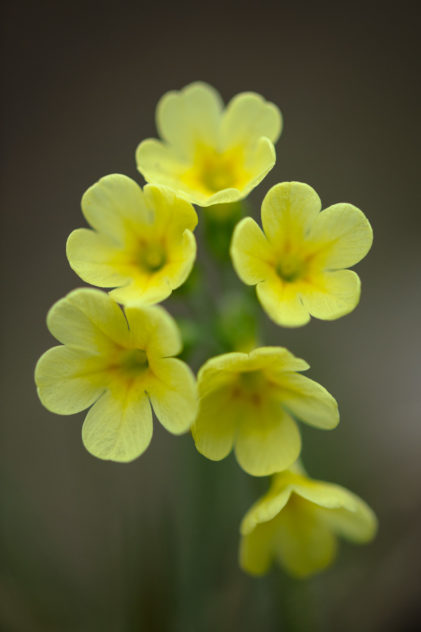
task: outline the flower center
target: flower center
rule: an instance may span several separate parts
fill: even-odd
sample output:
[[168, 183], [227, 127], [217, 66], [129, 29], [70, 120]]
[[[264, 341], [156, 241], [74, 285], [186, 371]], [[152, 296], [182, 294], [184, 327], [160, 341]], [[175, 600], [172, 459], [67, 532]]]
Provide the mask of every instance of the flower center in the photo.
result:
[[250, 404], [257, 406], [264, 400], [265, 393], [268, 385], [267, 380], [263, 373], [259, 370], [254, 370], [240, 373], [233, 392], [234, 396], [239, 396], [243, 399], [245, 399], [250, 402]]
[[132, 376], [136, 376], [142, 373], [147, 369], [149, 365], [146, 352], [140, 349], [130, 349], [123, 352], [120, 359], [120, 363], [121, 367], [126, 374], [130, 374]]
[[295, 281], [304, 275], [307, 267], [305, 262], [297, 257], [295, 256], [289, 255], [283, 257], [276, 265], [276, 271], [279, 277], [285, 282], [290, 283]]
[[155, 272], [162, 268], [165, 264], [167, 259], [166, 256], [166, 252], [161, 244], [143, 244], [138, 254], [138, 262], [141, 267], [148, 272]]
[[233, 148], [223, 152], [219, 152], [214, 148], [201, 144], [197, 144], [196, 150], [192, 167], [184, 174], [183, 178], [187, 185], [192, 188], [198, 188], [207, 194], [213, 194], [224, 189], [233, 187], [241, 189], [250, 179], [250, 174], [244, 169], [244, 151], [240, 148]]

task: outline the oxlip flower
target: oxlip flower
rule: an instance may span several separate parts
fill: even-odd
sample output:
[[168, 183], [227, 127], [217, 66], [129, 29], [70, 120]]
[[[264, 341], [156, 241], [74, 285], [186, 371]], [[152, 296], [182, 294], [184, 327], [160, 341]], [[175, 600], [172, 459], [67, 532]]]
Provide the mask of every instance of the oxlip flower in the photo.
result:
[[299, 456], [301, 445], [300, 435], [294, 417], [320, 429], [332, 429], [339, 423], [339, 417], [337, 403], [324, 387], [296, 371], [308, 370], [309, 366], [304, 360], [295, 357], [287, 349], [279, 347], [262, 347], [248, 353], [234, 352], [214, 357], [207, 361], [199, 371], [198, 382], [200, 403], [198, 415], [192, 427], [193, 437], [198, 451], [209, 459], [220, 460], [226, 457], [234, 447], [236, 457], [239, 464], [247, 473], [257, 476], [269, 475], [289, 467]]
[[121, 174], [114, 174], [105, 177], [88, 189], [82, 199], [82, 212], [93, 230], [84, 228], [73, 231], [67, 240], [67, 257], [72, 268], [84, 281], [100, 287], [113, 288], [110, 295], [118, 302], [128, 305], [140, 302], [150, 304], [162, 301], [186, 280], [192, 268], [196, 254], [196, 242], [192, 232], [197, 223], [197, 215], [190, 203], [176, 197], [168, 188], [148, 185], [142, 190], [136, 182]]
[[316, 192], [307, 184], [296, 182], [284, 182], [272, 187], [263, 200], [261, 211], [263, 231], [251, 217], [243, 218], [236, 226], [231, 243], [231, 256], [235, 270], [242, 281], [250, 285], [256, 285], [257, 295], [262, 306], [272, 320], [281, 326], [294, 327], [305, 325], [310, 319], [310, 315], [323, 320], [334, 320], [352, 311], [358, 303], [360, 296], [360, 279], [355, 272], [345, 269], [359, 262], [368, 252], [372, 243], [372, 229], [365, 215], [356, 207], [347, 203], [334, 204], [321, 212], [321, 202]]
[[47, 321], [49, 331], [63, 344], [52, 348], [42, 355], [36, 366], [35, 379], [41, 401], [47, 409], [58, 414], [69, 415], [91, 407], [83, 423], [82, 438], [86, 449], [99, 458], [122, 462], [132, 461], [145, 451], [152, 438], [152, 408], [160, 422], [170, 432], [177, 435], [188, 431], [197, 411], [197, 390], [194, 376], [187, 365], [178, 359], [172, 357], [181, 351], [180, 336], [175, 322], [162, 308], [155, 306], [128, 306], [125, 311], [105, 293], [99, 290], [87, 288], [75, 290], [59, 301], [49, 310]]
[[274, 560], [289, 573], [298, 578], [304, 578], [322, 570], [333, 562], [337, 549], [337, 537], [339, 536], [355, 543], [366, 543], [374, 538], [377, 528], [377, 519], [370, 507], [359, 497], [341, 486], [309, 478], [300, 468], [295, 467], [274, 476], [269, 491], [250, 508], [241, 523], [240, 566], [249, 573], [258, 576], [266, 573]]
[[190, 202], [205, 207], [216, 204], [235, 202], [247, 196], [251, 190], [257, 186], [274, 165], [276, 158], [274, 144], [280, 135], [282, 124], [281, 114], [277, 106], [264, 100], [261, 96], [252, 92], [240, 93], [232, 99], [225, 110], [220, 94], [206, 83], [197, 82], [189, 85], [179, 92], [173, 91], [166, 93], [160, 100], [157, 107], [156, 120], [158, 131], [163, 140], [147, 139], [139, 144], [136, 154], [137, 166], [147, 182], [165, 185]]

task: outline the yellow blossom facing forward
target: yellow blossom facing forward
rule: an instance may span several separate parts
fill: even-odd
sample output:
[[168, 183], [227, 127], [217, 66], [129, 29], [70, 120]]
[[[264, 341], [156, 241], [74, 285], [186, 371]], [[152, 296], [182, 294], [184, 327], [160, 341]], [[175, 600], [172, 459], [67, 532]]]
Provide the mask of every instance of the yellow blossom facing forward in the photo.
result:
[[304, 578], [325, 569], [335, 558], [337, 547], [337, 535], [356, 543], [366, 543], [374, 538], [377, 528], [377, 520], [373, 512], [363, 500], [341, 486], [311, 479], [299, 469], [295, 467], [273, 477], [272, 483], [268, 492], [252, 506], [241, 523], [240, 566], [249, 573], [258, 576], [265, 574], [275, 560], [290, 574], [298, 578]]
[[113, 288], [110, 295], [118, 302], [127, 305], [139, 302], [150, 304], [162, 301], [186, 280], [192, 268], [196, 254], [196, 242], [192, 232], [197, 223], [197, 215], [193, 207], [184, 200], [177, 198], [173, 192], [163, 187], [148, 185], [143, 190], [131, 179], [118, 173], [105, 177], [88, 189], [82, 199], [82, 210], [85, 217], [94, 230], [81, 228], [71, 232], [67, 242], [67, 257], [72, 268], [84, 281], [100, 287]]
[[147, 182], [165, 185], [190, 202], [203, 207], [217, 204], [234, 202], [247, 196], [262, 180], [275, 164], [276, 157], [273, 145], [280, 135], [282, 124], [280, 111], [274, 104], [267, 102], [259, 95], [251, 92], [240, 93], [232, 99], [225, 110], [220, 94], [206, 83], [195, 82], [181, 90], [166, 93], [158, 103], [156, 116], [157, 128], [164, 142], [153, 139], [144, 140], [138, 147], [136, 154], [137, 166]]
[[368, 252], [372, 243], [372, 229], [365, 215], [355, 206], [345, 203], [335, 204], [321, 212], [321, 202], [316, 192], [307, 184], [296, 182], [285, 182], [272, 187], [263, 200], [261, 212], [263, 231], [251, 217], [240, 220], [234, 232], [231, 245], [231, 256], [235, 270], [242, 281], [250, 285], [256, 285], [257, 297], [268, 315], [275, 323], [288, 327], [304, 326], [310, 319], [310, 315], [323, 320], [334, 320], [352, 311], [358, 303], [360, 295], [360, 279], [355, 272], [345, 269], [359, 262]]
[[308, 369], [309, 365], [303, 360], [295, 357], [287, 349], [279, 347], [261, 347], [249, 353], [233, 352], [214, 357], [205, 363], [198, 373], [199, 409], [197, 418], [191, 428], [198, 451], [208, 458], [216, 461], [225, 458], [233, 448], [239, 465], [248, 473], [255, 476], [269, 475], [287, 468], [298, 458], [301, 447], [301, 439], [294, 417], [320, 429], [332, 429], [339, 423], [338, 404], [323, 386], [296, 372]]
[[47, 409], [58, 414], [69, 415], [91, 407], [83, 423], [82, 438], [86, 449], [99, 458], [128, 463], [144, 452], [152, 439], [152, 407], [160, 423], [170, 432], [177, 435], [188, 431], [197, 411], [197, 389], [194, 376], [187, 365], [173, 356], [181, 351], [180, 335], [175, 322], [162, 308], [155, 306], [127, 307], [125, 311], [105, 293], [99, 290], [86, 288], [73, 291], [54, 305], [48, 313], [47, 322], [49, 330], [62, 345], [53, 347], [41, 356], [35, 369], [35, 379], [41, 401]]

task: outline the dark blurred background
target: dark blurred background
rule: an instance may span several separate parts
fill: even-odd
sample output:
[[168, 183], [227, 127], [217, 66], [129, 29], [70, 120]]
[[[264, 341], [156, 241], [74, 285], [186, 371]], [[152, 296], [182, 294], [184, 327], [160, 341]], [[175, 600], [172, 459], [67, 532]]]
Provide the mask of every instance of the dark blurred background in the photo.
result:
[[[3, 139], [2, 208], [3, 302], [1, 503], [2, 507], [2, 570], [0, 629], [10, 632], [169, 632], [278, 630], [407, 631], [418, 629], [421, 566], [418, 539], [421, 526], [420, 482], [420, 247], [419, 126], [420, 112], [419, 19], [408, 3], [241, 3], [197, 2], [193, 4], [138, 2], [31, 2], [24, 0], [3, 5]], [[81, 283], [68, 266], [64, 246], [70, 230], [85, 224], [79, 209], [82, 192], [102, 176], [117, 171], [142, 181], [135, 168], [134, 149], [140, 140], [155, 135], [154, 108], [161, 94], [201, 78], [218, 88], [226, 101], [240, 91], [254, 90], [280, 106], [286, 126], [277, 147], [277, 167], [251, 196], [257, 207], [270, 185], [283, 180], [302, 180], [316, 188], [325, 206], [340, 201], [352, 202], [367, 214], [376, 232], [373, 250], [357, 268], [363, 283], [362, 302], [352, 314], [331, 324], [314, 320], [305, 328], [290, 331], [267, 324], [266, 343], [285, 345], [312, 365], [309, 375], [324, 385], [340, 401], [341, 425], [331, 433], [303, 429], [305, 463], [312, 476], [341, 483], [364, 497], [379, 515], [380, 529], [376, 542], [366, 547], [343, 546], [335, 567], [306, 583], [287, 579], [278, 571], [259, 581], [242, 574], [237, 565], [238, 523], [262, 486], [240, 471], [232, 457], [216, 465], [195, 452], [191, 437], [173, 438], [156, 425], [152, 445], [140, 459], [129, 465], [106, 463], [91, 457], [81, 445], [80, 430], [84, 415], [58, 417], [41, 408], [33, 383], [33, 367], [39, 355], [54, 343], [44, 323], [49, 305]]]

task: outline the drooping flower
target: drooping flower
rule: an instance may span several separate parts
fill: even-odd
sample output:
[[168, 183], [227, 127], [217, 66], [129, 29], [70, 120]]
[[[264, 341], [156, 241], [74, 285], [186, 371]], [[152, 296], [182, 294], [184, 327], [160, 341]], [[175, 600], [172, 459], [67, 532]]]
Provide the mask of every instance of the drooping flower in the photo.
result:
[[63, 344], [52, 348], [42, 355], [36, 366], [35, 379], [41, 401], [48, 410], [65, 415], [76, 413], [90, 407], [84, 422], [82, 432], [83, 443], [89, 452], [102, 459], [124, 462], [132, 461], [146, 450], [152, 437], [152, 407], [161, 424], [170, 432], [177, 435], [188, 431], [197, 411], [197, 389], [194, 376], [187, 365], [173, 356], [181, 351], [180, 336], [175, 322], [162, 308], [155, 306], [127, 307], [125, 312], [106, 294], [99, 290], [87, 288], [75, 290], [52, 306], [47, 318], [48, 329]]
[[136, 157], [138, 169], [148, 182], [165, 185], [176, 191], [177, 195], [203, 207], [217, 204], [234, 202], [247, 196], [262, 180], [275, 164], [276, 155], [273, 145], [280, 135], [282, 124], [280, 110], [273, 104], [265, 101], [260, 95], [250, 92], [240, 93], [232, 99], [224, 111], [220, 95], [207, 83], [197, 82], [189, 85], [179, 92], [175, 91], [166, 93], [158, 103], [156, 117], [157, 128], [164, 142], [153, 139], [144, 140], [137, 148]]
[[356, 543], [366, 543], [374, 538], [377, 528], [377, 520], [374, 513], [364, 501], [353, 493], [338, 485], [311, 479], [295, 467], [274, 476], [269, 491], [250, 508], [241, 523], [240, 565], [248, 573], [259, 576], [267, 572], [274, 561], [281, 565], [289, 574], [299, 578], [304, 578], [322, 570], [333, 562], [337, 550], [337, 535]]
[[257, 476], [269, 475], [289, 467], [299, 456], [301, 445], [299, 430], [293, 416], [317, 428], [332, 429], [339, 423], [339, 415], [336, 401], [321, 385], [298, 373], [310, 367], [305, 361], [294, 356], [284, 347], [261, 347], [249, 353], [233, 352], [214, 357], [207, 361], [199, 371], [198, 382], [200, 403], [198, 415], [191, 429], [198, 451], [208, 458], [214, 460], [221, 460], [231, 452], [233, 445], [238, 463], [247, 473]]
[[197, 215], [190, 203], [176, 197], [172, 191], [163, 187], [148, 185], [143, 190], [131, 179], [118, 173], [105, 177], [88, 189], [82, 199], [82, 210], [86, 219], [94, 230], [82, 228], [71, 232], [67, 242], [67, 257], [72, 268], [84, 281], [100, 287], [115, 288], [110, 294], [117, 301], [126, 305], [137, 303], [153, 304], [162, 301], [186, 280], [192, 268], [196, 254], [196, 242], [192, 232], [197, 223]]
[[308, 185], [297, 182], [285, 182], [272, 187], [263, 200], [261, 212], [263, 231], [251, 217], [240, 220], [234, 232], [231, 247], [231, 254], [234, 267], [241, 280], [250, 285], [256, 285], [257, 296], [268, 315], [275, 323], [288, 327], [299, 327], [310, 321], [310, 315], [323, 320], [334, 320], [352, 311], [360, 300], [360, 279], [354, 271], [344, 269], [359, 262], [368, 252], [372, 243], [372, 229], [365, 215], [353, 205], [345, 203], [334, 204], [320, 213], [321, 203], [315, 191]]

